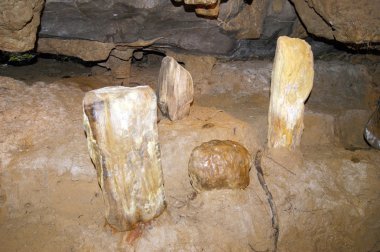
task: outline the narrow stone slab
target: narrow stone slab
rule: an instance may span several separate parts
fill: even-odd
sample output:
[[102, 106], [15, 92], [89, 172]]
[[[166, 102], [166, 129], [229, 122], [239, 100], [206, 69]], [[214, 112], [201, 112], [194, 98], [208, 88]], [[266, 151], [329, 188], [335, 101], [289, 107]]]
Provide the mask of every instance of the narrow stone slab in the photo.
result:
[[150, 87], [144, 86], [130, 88], [118, 86], [103, 88], [86, 93], [83, 103], [84, 113], [84, 126], [87, 137], [90, 156], [97, 170], [99, 184], [102, 190], [106, 208], [105, 213], [107, 221], [111, 226], [120, 231], [133, 229], [138, 222], [146, 222], [160, 215], [165, 208], [163, 179], [158, 142], [157, 123], [157, 106], [155, 93]]
[[223, 141], [219, 140], [212, 140], [197, 147], [192, 151], [188, 168], [191, 185], [198, 192], [215, 189], [243, 189], [249, 185], [249, 172], [251, 165], [251, 158], [249, 152], [243, 146], [236, 142], [227, 140]]
[[272, 74], [270, 103], [268, 119], [269, 123], [268, 134], [268, 144], [269, 148], [285, 147], [291, 149], [295, 149], [300, 144], [303, 128], [304, 102], [308, 97], [313, 86], [314, 71], [313, 66], [313, 55], [310, 46], [304, 40], [282, 36], [278, 38]]
[[192, 77], [191, 77], [190, 73], [179, 64], [177, 62], [173, 57], [167, 56], [162, 61], [160, 70], [158, 83], [159, 91], [159, 106], [161, 110], [169, 119], [173, 121], [182, 119], [188, 115], [190, 111], [190, 105], [193, 100], [194, 90]]
[[380, 98], [377, 103], [377, 107], [375, 111], [370, 118], [367, 124], [366, 125], [364, 132], [364, 136], [367, 141], [372, 147], [380, 150]]

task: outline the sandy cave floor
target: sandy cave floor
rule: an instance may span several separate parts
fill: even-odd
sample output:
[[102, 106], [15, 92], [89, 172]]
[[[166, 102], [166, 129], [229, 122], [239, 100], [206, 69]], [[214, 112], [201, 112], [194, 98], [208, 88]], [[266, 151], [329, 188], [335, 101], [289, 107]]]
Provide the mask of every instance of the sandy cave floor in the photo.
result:
[[[82, 128], [81, 102], [85, 91], [115, 83], [107, 76], [91, 76], [90, 69], [68, 62], [41, 60], [38, 64], [21, 68], [0, 66], [0, 76], [8, 76], [25, 82], [21, 82], [5, 77], [0, 77], [0, 243], [0, 251], [271, 251], [276, 248], [280, 251], [380, 251], [380, 156], [378, 151], [369, 148], [360, 137], [360, 132], [354, 132], [347, 138], [348, 133], [361, 127], [362, 121], [369, 117], [370, 109], [365, 99], [342, 102], [338, 97], [335, 104], [322, 107], [318, 101], [329, 98], [312, 97], [306, 106], [304, 134], [300, 152], [290, 154], [283, 150], [273, 153], [265, 152], [262, 162], [265, 179], [277, 207], [279, 226], [279, 235], [276, 243], [272, 222], [272, 216], [265, 193], [259, 183], [255, 168], [250, 171], [251, 184], [243, 191], [220, 190], [195, 195], [189, 183], [187, 173], [187, 162], [192, 149], [203, 142], [213, 139], [230, 139], [243, 143], [254, 157], [257, 150], [265, 148], [269, 97], [268, 91], [238, 95], [227, 92], [217, 94], [213, 92], [198, 94], [195, 98], [190, 117], [178, 122], [172, 122], [163, 118], [159, 123], [159, 131], [166, 197], [168, 207], [160, 217], [145, 225], [135, 242], [127, 242], [137, 233], [115, 233], [105, 224], [101, 192], [98, 186], [94, 169], [88, 156], [85, 137]], [[154, 88], [160, 65], [148, 66], [133, 66], [130, 82], [134, 85], [145, 82]], [[267, 77], [267, 62], [261, 64]], [[352, 128], [345, 128], [347, 120]], [[316, 89], [315, 96], [322, 94]]]

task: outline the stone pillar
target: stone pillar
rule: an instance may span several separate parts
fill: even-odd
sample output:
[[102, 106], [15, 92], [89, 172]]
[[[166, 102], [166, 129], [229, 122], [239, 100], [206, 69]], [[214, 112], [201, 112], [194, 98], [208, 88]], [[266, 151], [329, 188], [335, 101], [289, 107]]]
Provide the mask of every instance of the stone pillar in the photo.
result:
[[192, 77], [191, 77], [190, 73], [179, 64], [177, 62], [174, 58], [167, 56], [162, 61], [160, 70], [158, 83], [159, 95], [159, 106], [162, 112], [172, 120], [178, 120], [182, 119], [187, 116], [190, 112], [190, 105], [193, 100], [194, 90]]
[[84, 126], [87, 138], [90, 155], [97, 171], [99, 185], [101, 187], [106, 208], [105, 213], [107, 222], [118, 231], [131, 230], [140, 222], [146, 222], [160, 215], [165, 207], [162, 169], [161, 167], [157, 128], [157, 106], [155, 93], [150, 87], [144, 86], [130, 88], [117, 86], [103, 88], [86, 93], [83, 103], [84, 115]]
[[311, 91], [313, 84], [314, 71], [313, 66], [313, 55], [310, 46], [304, 40], [282, 36], [278, 38], [272, 74], [270, 103], [268, 119], [269, 123], [268, 134], [268, 147], [271, 148], [285, 147], [292, 150], [299, 146], [303, 129], [304, 102], [308, 97]]
[[112, 50], [109, 56], [107, 61], [104, 63], [100, 63], [99, 65], [107, 68], [111, 70], [111, 74], [114, 80], [120, 82], [126, 85], [129, 81], [131, 69], [131, 61], [133, 53], [133, 50], [129, 49], [123, 50], [119, 50], [115, 49], [113, 50]]

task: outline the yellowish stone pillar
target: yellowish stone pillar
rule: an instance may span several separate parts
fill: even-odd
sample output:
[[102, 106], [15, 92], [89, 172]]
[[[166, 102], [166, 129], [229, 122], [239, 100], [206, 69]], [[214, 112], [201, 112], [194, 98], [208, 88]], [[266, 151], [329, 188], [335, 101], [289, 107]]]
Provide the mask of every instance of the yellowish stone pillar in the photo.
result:
[[274, 148], [285, 147], [292, 150], [299, 146], [303, 129], [304, 103], [311, 91], [313, 86], [314, 71], [313, 66], [313, 55], [309, 44], [303, 40], [295, 38], [291, 38], [284, 36], [278, 38], [272, 74], [270, 103], [268, 119], [269, 123], [268, 134], [268, 148]]

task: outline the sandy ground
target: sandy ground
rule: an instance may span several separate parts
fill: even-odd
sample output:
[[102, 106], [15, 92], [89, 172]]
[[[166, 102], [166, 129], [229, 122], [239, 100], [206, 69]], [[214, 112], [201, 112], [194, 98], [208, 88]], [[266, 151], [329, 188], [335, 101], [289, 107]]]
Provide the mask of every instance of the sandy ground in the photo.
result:
[[[90, 69], [74, 64], [42, 60], [39, 64], [19, 69], [1, 66], [0, 75], [13, 77], [26, 83], [0, 76], [0, 251], [303, 251], [380, 251], [380, 156], [378, 151], [369, 148], [362, 138], [361, 128], [371, 111], [372, 95], [376, 90], [370, 73], [361, 65], [347, 65], [341, 62], [332, 70], [329, 63], [321, 62], [317, 83], [306, 107], [305, 130], [300, 150], [293, 153], [282, 150], [271, 152], [266, 151], [267, 113], [269, 99], [268, 88], [268, 71], [271, 62], [223, 63], [214, 67], [215, 75], [205, 84], [199, 84], [197, 94], [189, 117], [178, 122], [163, 119], [158, 123], [167, 207], [160, 217], [142, 226], [140, 232], [114, 233], [105, 223], [102, 195], [97, 183], [95, 171], [87, 153], [86, 141], [81, 124], [82, 118], [81, 102], [85, 91], [104, 86], [116, 84], [109, 76], [91, 76]], [[258, 150], [264, 150], [261, 164], [265, 181], [276, 205], [277, 234], [273, 224], [273, 213], [268, 202], [268, 196], [260, 184], [255, 166], [250, 171], [250, 185], [244, 190], [219, 190], [196, 194], [190, 185], [187, 173], [188, 159], [193, 148], [211, 139], [228, 139], [240, 142], [251, 152], [253, 161]], [[132, 68], [131, 85], [148, 84], [154, 88], [160, 65], [139, 65]], [[338, 82], [339, 76], [336, 72], [343, 68], [351, 70], [349, 78], [363, 81], [351, 90], [344, 90], [344, 81]], [[239, 76], [220, 80], [220, 70], [226, 75]], [[248, 93], [246, 86], [251, 80], [254, 84]], [[326, 90], [335, 95], [335, 100], [325, 94]], [[350, 92], [357, 96], [346, 100]], [[253, 63], [258, 71], [249, 70]], [[327, 81], [335, 78], [334, 86]]]

